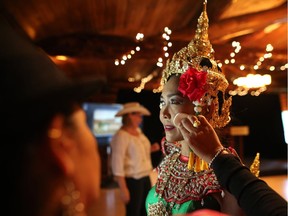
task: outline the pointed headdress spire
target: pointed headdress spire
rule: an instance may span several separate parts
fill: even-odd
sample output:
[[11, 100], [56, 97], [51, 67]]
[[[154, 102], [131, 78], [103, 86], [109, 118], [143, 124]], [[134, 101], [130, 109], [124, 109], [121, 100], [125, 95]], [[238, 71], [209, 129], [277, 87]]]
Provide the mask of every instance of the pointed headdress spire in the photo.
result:
[[[166, 65], [166, 67], [163, 71], [161, 82], [162, 86], [166, 84], [170, 76], [174, 75], [179, 76], [185, 73], [190, 67], [200, 72], [207, 73], [207, 78], [205, 88], [205, 93], [202, 99], [201, 98], [202, 104], [208, 98], [212, 99], [214, 104], [216, 108], [211, 118], [210, 123], [215, 127], [222, 127], [226, 125], [230, 120], [230, 114], [229, 109], [231, 105], [231, 97], [225, 100], [225, 91], [228, 86], [228, 82], [225, 77], [217, 63], [214, 59], [214, 50], [209, 40], [208, 34], [209, 22], [207, 11], [207, 0], [205, 0], [203, 4], [203, 10], [198, 20], [196, 31], [194, 37], [187, 46], [183, 48], [173, 55], [171, 62], [168, 58]], [[219, 92], [222, 92], [222, 99], [223, 103], [219, 104], [218, 100]]]

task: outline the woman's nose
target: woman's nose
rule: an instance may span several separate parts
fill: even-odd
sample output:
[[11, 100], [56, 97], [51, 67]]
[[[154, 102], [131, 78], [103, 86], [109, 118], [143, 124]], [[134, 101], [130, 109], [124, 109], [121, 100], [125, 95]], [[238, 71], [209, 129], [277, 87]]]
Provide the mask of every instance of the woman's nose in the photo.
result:
[[169, 119], [171, 117], [169, 112], [167, 106], [166, 107], [162, 109], [162, 115], [163, 119]]

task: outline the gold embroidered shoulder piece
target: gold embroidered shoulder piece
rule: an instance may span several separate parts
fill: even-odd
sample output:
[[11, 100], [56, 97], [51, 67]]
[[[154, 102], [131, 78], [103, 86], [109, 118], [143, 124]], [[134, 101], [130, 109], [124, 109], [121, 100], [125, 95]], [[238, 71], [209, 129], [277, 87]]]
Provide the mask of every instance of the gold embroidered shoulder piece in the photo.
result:
[[166, 200], [166, 202], [171, 202], [177, 204], [181, 204], [189, 200], [201, 200], [208, 194], [217, 192], [221, 192], [221, 188], [214, 173], [211, 169], [198, 172], [192, 171], [187, 168], [187, 161], [182, 161], [181, 156], [180, 147], [174, 146], [174, 148], [171, 147], [171, 143], [167, 143], [170, 148], [170, 153], [166, 156], [158, 167], [158, 177], [156, 185], [156, 192], [158, 196]]

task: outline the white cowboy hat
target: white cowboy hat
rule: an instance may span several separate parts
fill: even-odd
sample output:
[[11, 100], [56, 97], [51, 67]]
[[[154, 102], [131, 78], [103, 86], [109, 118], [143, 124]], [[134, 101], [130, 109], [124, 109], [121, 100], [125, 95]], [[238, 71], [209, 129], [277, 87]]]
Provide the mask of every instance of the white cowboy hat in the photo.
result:
[[151, 115], [150, 111], [143, 106], [141, 105], [137, 102], [130, 102], [125, 104], [124, 104], [122, 109], [118, 111], [115, 115], [116, 117], [123, 116], [125, 114], [134, 112], [138, 112], [142, 114], [142, 115], [146, 115], [147, 116]]

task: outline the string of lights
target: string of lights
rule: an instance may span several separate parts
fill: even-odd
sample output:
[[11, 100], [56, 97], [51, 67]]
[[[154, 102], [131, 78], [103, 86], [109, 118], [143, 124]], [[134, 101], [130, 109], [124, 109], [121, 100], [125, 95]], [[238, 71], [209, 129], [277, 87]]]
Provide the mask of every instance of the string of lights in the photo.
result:
[[[266, 74], [262, 75], [256, 73], [256, 71], [262, 68], [263, 70], [263, 62], [267, 59], [272, 57], [273, 46], [271, 44], [267, 44], [266, 47], [266, 51], [258, 60], [254, 66], [242, 64], [239, 66], [239, 70], [244, 71], [244, 70], [248, 71], [248, 74], [244, 77], [239, 77], [234, 80], [233, 79], [233, 84], [237, 86], [236, 90], [231, 90], [230, 89], [229, 94], [233, 96], [236, 95], [242, 96], [246, 95], [250, 92], [251, 96], [258, 96], [263, 92], [267, 90], [267, 85], [270, 85], [272, 81], [271, 76], [270, 74]], [[227, 59], [225, 60], [225, 64], [233, 64], [235, 63], [234, 54], [239, 52], [241, 48], [241, 46], [239, 42], [232, 41], [232, 46], [235, 47], [235, 52], [233, 52], [229, 55], [233, 58], [231, 60]], [[266, 66], [264, 69], [268, 70], [273, 71], [275, 70], [275, 66]], [[280, 70], [284, 70], [287, 69], [288, 64], [286, 64], [282, 66], [281, 65]]]
[[[276, 67], [272, 65], [267, 66], [263, 66], [266, 59], [272, 58], [273, 55], [272, 52], [274, 48], [271, 44], [266, 44], [266, 51], [257, 61], [255, 65], [250, 65], [240, 64], [237, 60], [237, 55], [242, 48], [240, 42], [234, 41], [231, 44], [234, 49], [234, 51], [230, 53], [230, 58], [224, 59], [224, 64], [238, 64], [241, 71], [249, 71], [245, 77], [239, 77], [233, 80], [233, 84], [238, 87], [236, 89], [228, 91], [231, 96], [238, 95], [242, 96], [249, 93], [254, 96], [258, 96], [267, 89], [267, 85], [270, 85], [272, 81], [271, 75], [267, 74], [261, 75], [256, 73], [257, 70], [262, 69], [273, 71], [278, 70], [283, 71], [288, 69], [288, 63], [285, 64], [276, 69]], [[170, 40], [172, 32], [168, 27], [165, 27], [162, 35], [163, 41], [163, 56], [158, 56], [160, 57], [157, 59], [156, 66], [161, 69], [169, 56], [169, 50], [172, 46], [172, 42]], [[154, 78], [159, 76], [159, 70], [155, 70], [143, 78], [137, 79], [134, 77], [129, 77], [128, 80], [130, 82], [140, 81], [139, 86], [135, 87], [134, 90], [135, 92], [140, 93], [144, 89], [146, 84]], [[127, 60], [131, 59], [133, 55], [137, 52], [141, 50], [140, 45], [124, 54], [121, 59], [115, 59], [115, 66], [124, 65]], [[139, 32], [136, 36], [136, 41], [141, 43], [144, 39], [144, 34]], [[160, 84], [157, 88], [153, 89], [154, 94], [162, 91], [162, 87]], [[218, 63], [218, 67], [223, 67], [222, 63]]]
[[[164, 33], [162, 34], [163, 42], [163, 56], [160, 56], [156, 64], [157, 67], [162, 68], [163, 66], [163, 62], [169, 57], [169, 53], [168, 51], [171, 46], [172, 48], [172, 43], [170, 40], [172, 31], [167, 27], [164, 28]], [[158, 76], [158, 70], [154, 70], [153, 72], [149, 74], [145, 77], [141, 78], [141, 81], [139, 86], [134, 88], [134, 91], [138, 93], [140, 93], [145, 87], [146, 83], [152, 80], [153, 78]], [[128, 80], [130, 82], [134, 82], [138, 80], [132, 77], [129, 77]], [[163, 89], [159, 88], [156, 88], [158, 89], [153, 89], [153, 91], [154, 93], [159, 92]], [[144, 36], [142, 33], [143, 37], [140, 38], [142, 42]], [[139, 34], [138, 32], [137, 36]]]
[[[123, 65], [125, 64], [127, 60], [131, 59], [132, 57], [135, 53], [140, 51], [141, 50], [140, 46], [136, 46], [135, 49], [133, 49], [124, 54], [121, 59], [115, 59], [114, 63], [116, 66]], [[137, 33], [136, 37], [136, 41], [138, 42], [142, 42], [144, 38], [144, 34], [142, 33]]]

